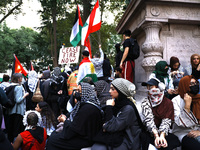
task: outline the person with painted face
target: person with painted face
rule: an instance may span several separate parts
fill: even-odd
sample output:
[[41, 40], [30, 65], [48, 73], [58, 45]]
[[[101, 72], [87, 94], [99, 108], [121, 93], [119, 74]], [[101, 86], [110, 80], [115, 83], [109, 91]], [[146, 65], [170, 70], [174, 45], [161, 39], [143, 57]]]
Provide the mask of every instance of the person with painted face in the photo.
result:
[[172, 132], [176, 135], [177, 135], [182, 144], [182, 150], [199, 150], [200, 146], [200, 94], [198, 94], [199, 88], [199, 82], [192, 76], [184, 76], [180, 81], [178, 87], [179, 95], [173, 98], [172, 100], [174, 107], [174, 116], [175, 114], [174, 120], [174, 124]]
[[146, 128], [146, 131], [142, 132], [141, 138], [142, 140], [142, 149], [144, 150], [148, 150], [149, 144], [153, 145], [158, 149], [162, 149], [171, 150], [179, 146], [180, 142], [177, 137], [173, 134], [169, 133], [170, 129], [171, 126], [174, 119], [174, 110], [172, 102], [167, 98], [164, 95], [164, 91], [165, 87], [164, 83], [160, 82], [157, 78], [151, 78], [148, 82], [144, 82], [143, 81], [142, 86], [146, 86], [148, 91], [148, 97], [147, 97], [141, 102], [142, 114], [143, 122]]
[[153, 78], [157, 78], [158, 79], [165, 84], [165, 91], [164, 93], [167, 98], [169, 98], [168, 94], [169, 95], [175, 94], [174, 93], [175, 91], [174, 90], [173, 81], [171, 77], [170, 75], [169, 77], [168, 71], [169, 67], [166, 61], [161, 61], [157, 62], [157, 63], [155, 67], [155, 71], [154, 71], [150, 74], [149, 79]]

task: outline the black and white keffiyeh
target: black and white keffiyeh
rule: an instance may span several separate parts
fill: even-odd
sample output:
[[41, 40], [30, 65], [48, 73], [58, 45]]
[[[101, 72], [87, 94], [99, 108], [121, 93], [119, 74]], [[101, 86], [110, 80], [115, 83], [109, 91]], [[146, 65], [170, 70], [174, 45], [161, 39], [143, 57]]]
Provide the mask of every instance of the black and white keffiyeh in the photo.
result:
[[38, 73], [37, 75], [36, 71], [32, 70], [34, 71], [30, 71], [28, 75], [28, 86], [31, 92], [35, 92], [37, 86], [38, 80]]
[[70, 115], [70, 118], [72, 122], [73, 120], [73, 119], [76, 115], [79, 109], [82, 102], [87, 102], [92, 103], [98, 106], [100, 106], [100, 103], [96, 95], [94, 88], [88, 83], [81, 82], [80, 84], [81, 86], [82, 92], [81, 101], [78, 101], [75, 106], [73, 110]]
[[106, 105], [106, 101], [109, 99], [113, 99], [112, 98], [109, 92], [110, 88], [110, 85], [104, 80], [100, 80], [94, 83], [95, 84], [95, 88], [97, 92], [97, 96], [100, 102], [101, 106], [102, 106]]

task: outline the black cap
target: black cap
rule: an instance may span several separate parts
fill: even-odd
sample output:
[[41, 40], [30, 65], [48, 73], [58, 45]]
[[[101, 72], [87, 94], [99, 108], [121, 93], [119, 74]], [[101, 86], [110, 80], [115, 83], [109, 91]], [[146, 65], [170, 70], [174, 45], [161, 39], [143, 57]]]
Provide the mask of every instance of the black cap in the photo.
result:
[[85, 50], [81, 53], [85, 56], [89, 56], [89, 52], [86, 50]]
[[159, 82], [159, 81], [153, 78], [152, 78], [147, 82], [142, 82], [141, 86], [142, 84], [142, 86], [153, 85], [158, 86]]

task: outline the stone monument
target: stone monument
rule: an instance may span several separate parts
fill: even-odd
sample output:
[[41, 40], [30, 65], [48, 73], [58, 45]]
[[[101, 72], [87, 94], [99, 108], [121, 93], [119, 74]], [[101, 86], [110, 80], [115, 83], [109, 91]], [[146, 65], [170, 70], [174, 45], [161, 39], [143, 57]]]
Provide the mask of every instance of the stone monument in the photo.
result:
[[154, 71], [156, 63], [161, 60], [166, 60], [169, 64], [170, 57], [175, 56], [179, 58], [181, 64], [184, 68], [190, 64], [190, 56], [195, 53], [200, 54], [200, 0], [132, 0], [128, 6], [123, 16], [118, 24], [116, 29], [119, 34], [122, 34], [126, 29], [130, 29], [132, 33], [132, 37], [137, 39], [141, 50], [141, 54], [139, 58], [135, 62], [135, 82], [137, 89], [138, 93], [142, 95], [142, 91], [145, 89], [141, 86], [141, 82], [147, 81], [150, 73]]

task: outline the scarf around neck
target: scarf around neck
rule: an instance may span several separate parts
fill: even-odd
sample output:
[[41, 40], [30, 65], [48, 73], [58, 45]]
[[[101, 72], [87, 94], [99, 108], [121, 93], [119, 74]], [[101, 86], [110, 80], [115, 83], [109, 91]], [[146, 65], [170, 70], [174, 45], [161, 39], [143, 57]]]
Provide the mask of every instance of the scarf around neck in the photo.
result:
[[79, 65], [80, 67], [83, 63], [87, 62], [91, 62], [89, 59], [89, 57], [84, 57], [86, 58], [83, 58]]

